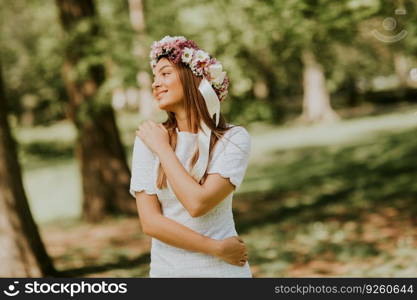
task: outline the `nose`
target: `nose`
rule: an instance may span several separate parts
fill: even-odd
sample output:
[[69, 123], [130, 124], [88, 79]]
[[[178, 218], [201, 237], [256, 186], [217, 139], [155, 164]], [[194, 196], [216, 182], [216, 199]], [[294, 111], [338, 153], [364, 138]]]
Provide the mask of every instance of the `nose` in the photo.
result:
[[153, 90], [154, 88], [154, 90], [158, 87], [160, 87], [160, 83], [155, 80], [152, 84], [151, 86]]

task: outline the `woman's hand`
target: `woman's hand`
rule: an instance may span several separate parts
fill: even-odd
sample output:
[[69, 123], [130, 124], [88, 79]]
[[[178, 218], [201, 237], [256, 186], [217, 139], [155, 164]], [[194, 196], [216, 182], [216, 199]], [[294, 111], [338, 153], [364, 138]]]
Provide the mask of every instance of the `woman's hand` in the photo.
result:
[[239, 266], [244, 266], [247, 260], [248, 260], [248, 256], [246, 247], [242, 239], [238, 236], [234, 236], [218, 241], [219, 245], [218, 250], [216, 256], [222, 259], [228, 263]]
[[158, 155], [158, 151], [163, 149], [170, 148], [169, 141], [169, 135], [167, 130], [162, 124], [158, 124], [151, 120], [147, 120], [140, 125], [136, 131], [136, 135], [141, 138], [144, 143], [149, 147], [151, 151]]

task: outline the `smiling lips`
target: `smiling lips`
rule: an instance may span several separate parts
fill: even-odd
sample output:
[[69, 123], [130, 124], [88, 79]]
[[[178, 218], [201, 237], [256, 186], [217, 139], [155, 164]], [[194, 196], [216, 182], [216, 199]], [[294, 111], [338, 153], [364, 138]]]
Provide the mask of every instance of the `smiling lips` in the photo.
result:
[[156, 98], [160, 98], [160, 97], [162, 94], [167, 92], [167, 90], [162, 90], [164, 91], [161, 91], [156, 94]]

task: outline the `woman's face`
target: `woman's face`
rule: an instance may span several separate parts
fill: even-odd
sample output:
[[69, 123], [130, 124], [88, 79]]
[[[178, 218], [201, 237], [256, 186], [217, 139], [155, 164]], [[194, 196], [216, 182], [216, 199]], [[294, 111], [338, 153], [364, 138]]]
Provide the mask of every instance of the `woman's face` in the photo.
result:
[[153, 94], [155, 98], [158, 103], [160, 109], [167, 111], [175, 112], [183, 107], [183, 101], [184, 97], [183, 88], [179, 76], [178, 72], [174, 66], [169, 60], [165, 58], [161, 58], [158, 62], [154, 69], [154, 81], [152, 85]]

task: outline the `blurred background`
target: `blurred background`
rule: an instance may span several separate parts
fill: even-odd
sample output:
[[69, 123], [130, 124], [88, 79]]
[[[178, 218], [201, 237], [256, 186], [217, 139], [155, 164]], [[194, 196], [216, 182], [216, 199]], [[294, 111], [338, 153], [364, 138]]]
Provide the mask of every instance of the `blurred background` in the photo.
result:
[[167, 35], [184, 35], [221, 61], [231, 81], [228, 98], [222, 105], [222, 112], [230, 123], [245, 126], [252, 136], [252, 155], [245, 180], [233, 199], [236, 228], [249, 247], [249, 260], [254, 277], [417, 276], [417, 137], [417, 5], [416, 1], [354, 0], [268, 0], [214, 1], [186, 0], [56, 0], [0, 1], [0, 210], [1, 276], [143, 277], [148, 275], [150, 239], [141, 232], [134, 199], [128, 194], [131, 155], [136, 127], [144, 120], [163, 121], [166, 115], [154, 105], [150, 88], [152, 78], [148, 56], [151, 43]]

